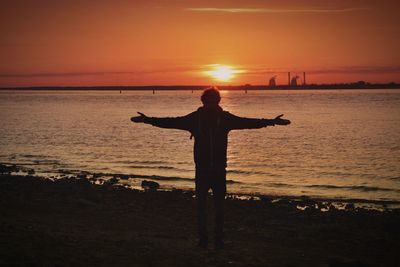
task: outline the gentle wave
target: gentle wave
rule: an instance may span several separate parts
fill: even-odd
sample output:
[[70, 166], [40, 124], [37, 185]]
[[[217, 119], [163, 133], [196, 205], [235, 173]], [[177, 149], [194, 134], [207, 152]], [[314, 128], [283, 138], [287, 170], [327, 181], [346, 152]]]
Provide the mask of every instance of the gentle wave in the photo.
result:
[[[129, 168], [136, 169], [159, 169], [170, 170], [174, 170], [182, 172], [194, 172], [194, 169], [184, 169], [171, 166], [167, 166], [159, 165], [155, 166], [147, 165], [130, 165]], [[230, 174], [237, 174], [256, 175], [271, 175], [269, 174], [264, 172], [256, 171], [235, 170], [227, 170], [227, 173]]]
[[152, 166], [136, 165], [132, 165], [127, 167], [134, 169], [153, 169], [170, 170], [174, 170], [182, 172], [194, 172], [194, 170], [192, 170], [182, 169], [170, 166]]
[[27, 158], [35, 158], [42, 157], [40, 155], [36, 155], [26, 154], [22, 154], [19, 156]]
[[227, 170], [227, 173], [238, 174], [245, 174], [249, 175], [256, 174], [265, 175], [269, 175], [268, 173], [256, 171], [252, 171], [238, 170]]
[[[75, 170], [66, 170], [60, 169], [59, 168], [58, 173], [63, 174], [67, 174], [78, 175], [80, 174], [91, 175], [101, 178], [99, 177], [106, 176], [111, 176], [125, 180], [130, 178], [135, 179], [147, 179], [163, 181], [189, 181], [194, 182], [194, 178], [181, 177], [177, 176], [172, 176], [154, 175], [132, 174], [110, 173], [93, 173], [85, 171]], [[242, 184], [241, 182], [232, 180], [226, 180], [227, 185], [228, 184]]]
[[132, 160], [124, 160], [122, 161], [113, 161], [113, 163], [126, 164], [168, 164], [168, 162], [162, 161], [148, 161]]
[[[284, 111], [293, 124], [287, 127], [272, 127], [250, 131], [234, 131], [230, 134], [228, 154], [229, 165], [227, 178], [242, 182], [239, 186], [231, 185], [230, 190], [250, 192], [315, 195], [345, 198], [400, 199], [400, 166], [398, 162], [400, 145], [398, 141], [399, 126], [397, 113], [400, 99], [400, 90], [323, 90], [295, 92], [278, 91], [266, 94], [262, 91], [244, 95], [240, 92], [230, 92], [224, 96], [223, 108], [241, 116], [257, 117], [272, 116], [279, 111]], [[195, 166], [193, 162], [192, 143], [186, 133], [159, 129], [152, 127], [132, 125], [129, 120], [131, 107], [147, 103], [149, 115], [174, 116], [186, 114], [199, 104], [199, 95], [188, 94], [177, 91], [153, 95], [141, 92], [131, 92], [129, 99], [116, 97], [114, 92], [21, 92], [5, 93], [0, 100], [0, 112], [2, 116], [0, 131], [4, 138], [0, 138], [0, 161], [21, 165], [34, 170], [39, 175], [56, 176], [59, 169], [74, 170], [70, 175], [85, 175], [81, 170], [89, 170], [88, 177], [95, 173], [124, 173], [119, 179], [130, 179], [129, 173], [143, 174], [142, 179], [174, 180], [164, 184], [174, 184], [177, 188], [182, 184], [193, 183]], [[171, 105], [178, 97], [182, 105]], [[90, 123], [98, 120], [101, 115], [102, 123]], [[26, 120], [33, 123], [18, 123]], [[345, 120], [352, 117], [351, 123]]]
[[166, 169], [170, 170], [175, 169], [176, 171], [176, 168], [169, 166], [140, 166], [134, 165], [132, 166], [128, 166], [129, 168], [138, 169]]
[[[131, 175], [126, 175], [130, 178], [138, 178], [155, 180], [166, 181], [194, 181], [194, 179], [193, 178], [189, 178], [173, 176], [169, 176], [151, 175], [145, 175], [133, 174], [129, 174]], [[118, 177], [121, 176], [117, 174], [112, 176]]]
[[32, 162], [37, 165], [47, 165], [49, 164], [56, 165], [60, 164], [60, 161], [56, 160], [52, 160], [48, 159], [50, 160], [42, 159], [44, 160], [33, 160]]
[[[128, 176], [131, 178], [147, 179], [165, 181], [189, 181], [193, 182], [196, 180], [193, 178], [189, 178], [174, 176], [169, 176], [151, 175], [143, 175], [135, 174], [131, 174], [129, 175], [122, 175], [124, 176]], [[241, 182], [232, 180], [226, 180], [226, 183], [229, 184], [241, 184]], [[120, 176], [116, 174], [112, 176], [118, 177]]]
[[313, 188], [332, 189], [339, 189], [356, 190], [366, 192], [381, 191], [396, 192], [400, 192], [400, 190], [396, 189], [387, 188], [368, 186], [356, 186], [358, 185], [352, 186], [345, 186], [327, 185], [307, 185], [304, 187]]
[[297, 187], [296, 185], [283, 183], [271, 183], [267, 184], [275, 187], [281, 187], [290, 188]]

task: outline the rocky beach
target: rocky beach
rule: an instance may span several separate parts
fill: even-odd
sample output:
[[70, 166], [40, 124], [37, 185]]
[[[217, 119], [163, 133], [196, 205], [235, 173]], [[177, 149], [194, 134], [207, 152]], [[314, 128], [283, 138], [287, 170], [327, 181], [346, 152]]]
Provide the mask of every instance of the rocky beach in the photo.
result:
[[[86, 177], [70, 177], [54, 180], [28, 174], [22, 175], [10, 175], [12, 166], [2, 166], [3, 173], [0, 177], [0, 266], [398, 266], [400, 233], [400, 209], [372, 209], [358, 208], [355, 203], [343, 203], [343, 208], [339, 208], [328, 201], [305, 198], [275, 198], [266, 196], [250, 198], [228, 195], [225, 204], [226, 208], [225, 225], [226, 245], [224, 250], [214, 250], [212, 242], [207, 250], [196, 248], [196, 200], [193, 192], [181, 190], [162, 191], [146, 186], [146, 190], [134, 190], [112, 182], [99, 184]], [[213, 210], [211, 198], [209, 204], [210, 216]]]

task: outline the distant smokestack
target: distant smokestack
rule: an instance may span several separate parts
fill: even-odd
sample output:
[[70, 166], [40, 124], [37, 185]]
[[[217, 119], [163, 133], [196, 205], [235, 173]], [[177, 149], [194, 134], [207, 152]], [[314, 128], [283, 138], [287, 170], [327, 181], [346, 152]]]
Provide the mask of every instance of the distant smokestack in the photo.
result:
[[289, 71], [288, 73], [288, 86], [290, 86], [291, 82], [291, 75]]
[[269, 87], [271, 88], [276, 87], [276, 76], [274, 76], [270, 78], [269, 83]]
[[306, 72], [303, 72], [303, 85], [306, 85]]
[[298, 86], [297, 81], [297, 79], [300, 77], [296, 75], [297, 76], [294, 76], [291, 80], [290, 86], [295, 87], [297, 87]]

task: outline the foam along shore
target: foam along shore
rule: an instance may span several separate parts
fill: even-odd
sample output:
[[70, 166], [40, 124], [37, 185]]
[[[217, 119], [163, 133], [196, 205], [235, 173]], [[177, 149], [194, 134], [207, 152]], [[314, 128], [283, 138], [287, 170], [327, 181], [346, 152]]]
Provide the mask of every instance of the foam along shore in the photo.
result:
[[[276, 201], [267, 198], [257, 201], [228, 196], [225, 203], [226, 209], [225, 221], [226, 247], [223, 251], [207, 250], [196, 249], [196, 200], [192, 191], [177, 190], [167, 191], [150, 190], [146, 191], [133, 190], [117, 184], [95, 184], [84, 178], [73, 177], [53, 180], [35, 176], [1, 174], [0, 179], [0, 265], [67, 266], [215, 266], [396, 266], [399, 261], [398, 246], [400, 239], [398, 228], [400, 221], [400, 211], [396, 209], [379, 211], [351, 207], [341, 210], [332, 208], [324, 212], [317, 208], [298, 209], [299, 202], [289, 198]], [[314, 201], [307, 198], [306, 202]]]

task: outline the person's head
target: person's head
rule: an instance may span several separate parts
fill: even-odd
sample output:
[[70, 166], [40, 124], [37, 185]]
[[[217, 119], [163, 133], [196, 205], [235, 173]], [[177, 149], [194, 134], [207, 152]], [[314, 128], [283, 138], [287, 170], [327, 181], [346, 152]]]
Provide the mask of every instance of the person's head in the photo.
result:
[[212, 87], [204, 90], [202, 96], [201, 95], [201, 100], [204, 106], [216, 106], [219, 104], [220, 100], [221, 99], [220, 94], [216, 87]]

